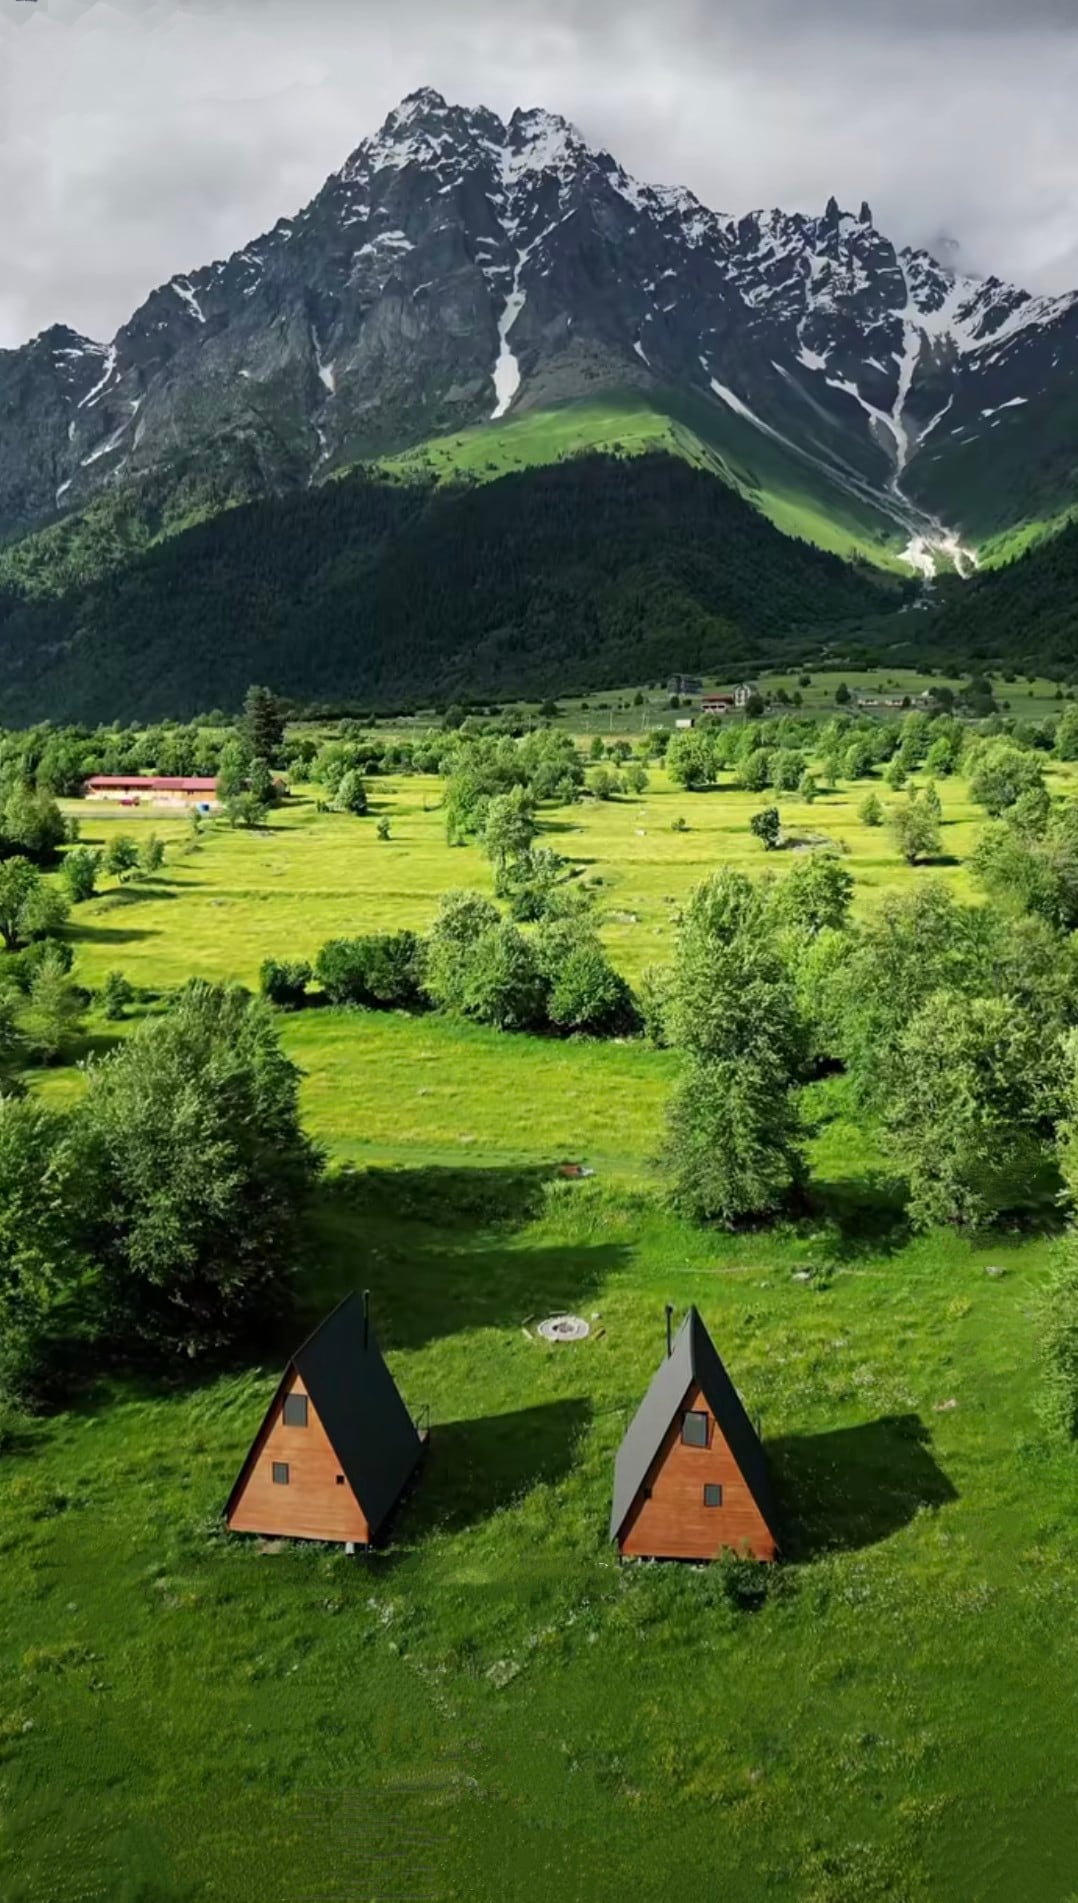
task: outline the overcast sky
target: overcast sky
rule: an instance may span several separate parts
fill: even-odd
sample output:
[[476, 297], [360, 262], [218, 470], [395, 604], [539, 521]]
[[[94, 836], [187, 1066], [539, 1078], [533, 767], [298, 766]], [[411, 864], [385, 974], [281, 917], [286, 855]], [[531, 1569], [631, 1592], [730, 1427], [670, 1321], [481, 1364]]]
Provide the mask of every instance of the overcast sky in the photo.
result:
[[0, 0], [0, 347], [18, 344], [54, 320], [107, 338], [156, 283], [228, 253], [300, 206], [405, 93], [425, 83], [464, 103], [485, 103], [505, 115], [520, 103], [561, 111], [641, 178], [688, 185], [715, 208], [736, 213], [763, 204], [818, 210], [832, 191], [855, 210], [867, 196], [880, 225], [902, 243], [957, 238], [963, 265], [1051, 291], [1078, 286], [1078, 0]]

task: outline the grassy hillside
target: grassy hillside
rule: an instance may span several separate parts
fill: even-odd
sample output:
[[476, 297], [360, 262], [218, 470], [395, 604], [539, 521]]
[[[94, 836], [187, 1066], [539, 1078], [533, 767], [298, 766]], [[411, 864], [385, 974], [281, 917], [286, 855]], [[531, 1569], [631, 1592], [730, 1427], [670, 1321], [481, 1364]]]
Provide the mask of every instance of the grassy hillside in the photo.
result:
[[453, 480], [462, 475], [488, 482], [507, 472], [549, 464], [597, 450], [633, 455], [663, 450], [724, 478], [781, 531], [848, 559], [863, 559], [906, 574], [899, 556], [907, 538], [886, 512], [830, 476], [818, 464], [760, 432], [717, 400], [683, 391], [627, 389], [550, 409], [517, 413], [495, 428], [488, 426], [436, 439], [384, 461], [379, 467], [400, 476]]
[[545, 692], [663, 674], [676, 647], [680, 667], [731, 666], [794, 629], [839, 625], [898, 605], [899, 583], [783, 536], [722, 481], [670, 454], [595, 456], [502, 476], [481, 489], [375, 479], [363, 472], [301, 495], [235, 508], [142, 551], [123, 568], [49, 598], [28, 595], [8, 573], [0, 602], [0, 709], [7, 718], [183, 715], [211, 704], [236, 705], [251, 678], [265, 678], [298, 699], [351, 696], [378, 706], [419, 698]]
[[[810, 1092], [815, 1210], [807, 1223], [733, 1238], [689, 1228], [662, 1211], [653, 1162], [677, 1057], [631, 1044], [554, 1043], [423, 1019], [315, 1009], [281, 1025], [304, 1075], [303, 1116], [334, 1162], [316, 1217], [300, 1330], [349, 1287], [370, 1286], [379, 1333], [408, 1403], [432, 1408], [431, 1454], [383, 1552], [355, 1561], [334, 1550], [225, 1539], [219, 1513], [280, 1369], [250, 1365], [218, 1379], [116, 1382], [61, 1414], [0, 1435], [0, 1892], [7, 1903], [45, 1903], [76, 1890], [91, 1903], [261, 1903], [275, 1897], [390, 1895], [560, 1903], [698, 1893], [721, 1855], [721, 1892], [742, 1903], [1067, 1902], [1074, 1889], [1072, 1846], [1078, 1734], [1065, 1720], [1078, 1661], [1078, 1463], [1046, 1442], [1037, 1418], [1033, 1302], [1055, 1245], [1039, 1235], [910, 1237], [875, 1137], [834, 1079]], [[105, 892], [76, 915], [76, 976], [94, 985], [115, 965], [158, 992], [193, 971], [251, 979], [266, 954], [299, 955], [337, 931], [427, 922], [445, 886], [489, 886], [489, 868], [472, 848], [448, 849], [436, 781], [374, 781], [375, 813], [361, 822], [297, 801], [260, 834], [213, 828], [197, 854], [178, 856], [183, 821], [78, 807], [88, 843], [151, 825], [171, 843], [162, 878]], [[697, 1303], [762, 1429], [781, 1498], [785, 1566], [749, 1583], [715, 1569], [618, 1564], [606, 1538], [615, 1447], [660, 1358], [664, 1302]], [[746, 829], [759, 800], [730, 788], [689, 796], [656, 771], [645, 797], [544, 813], [553, 843], [603, 876], [609, 943], [631, 973], [667, 954], [676, 902], [717, 863], [771, 866]], [[805, 807], [783, 800], [787, 821], [847, 843], [859, 907], [937, 875], [969, 893], [965, 863], [979, 823], [963, 782], [943, 781], [945, 868], [912, 871], [854, 816], [864, 783]], [[524, 1324], [564, 1308], [586, 1316], [593, 1331], [578, 1347], [542, 1347]], [[34, 1078], [58, 1102], [83, 1086], [70, 1068]], [[594, 1166], [593, 1182], [557, 1182], [552, 1167], [569, 1156]], [[95, 1044], [126, 1030], [91, 1017]]]

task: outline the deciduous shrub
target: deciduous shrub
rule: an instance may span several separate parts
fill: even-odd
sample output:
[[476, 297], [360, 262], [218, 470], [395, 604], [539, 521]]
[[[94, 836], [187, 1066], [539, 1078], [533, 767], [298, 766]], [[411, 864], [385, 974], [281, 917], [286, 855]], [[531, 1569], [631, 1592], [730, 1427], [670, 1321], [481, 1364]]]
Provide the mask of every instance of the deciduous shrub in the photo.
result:
[[416, 934], [407, 930], [394, 933], [375, 933], [352, 939], [329, 940], [321, 949], [316, 960], [315, 974], [330, 1003], [374, 1009], [416, 1010], [422, 1002], [422, 946]]
[[263, 962], [260, 971], [260, 989], [264, 997], [272, 1004], [280, 1008], [293, 1010], [301, 1008], [307, 1000], [307, 988], [312, 977], [311, 965], [305, 961], [282, 962], [270, 959]]
[[540, 935], [538, 948], [540, 969], [548, 985], [547, 1015], [557, 1029], [600, 1037], [630, 1034], [640, 1023], [631, 989], [623, 977], [613, 968], [597, 935], [589, 928], [568, 923], [549, 926]]

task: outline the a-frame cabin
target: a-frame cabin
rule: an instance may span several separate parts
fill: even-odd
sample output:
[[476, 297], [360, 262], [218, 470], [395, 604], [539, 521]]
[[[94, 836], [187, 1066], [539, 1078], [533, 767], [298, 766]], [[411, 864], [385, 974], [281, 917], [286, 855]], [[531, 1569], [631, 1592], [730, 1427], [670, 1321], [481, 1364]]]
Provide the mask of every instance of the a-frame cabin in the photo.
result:
[[293, 1355], [258, 1431], [225, 1508], [226, 1523], [232, 1532], [370, 1546], [421, 1460], [423, 1439], [408, 1411], [371, 1331], [367, 1298], [352, 1294], [343, 1300]]
[[617, 1455], [610, 1536], [624, 1556], [712, 1561], [726, 1549], [773, 1561], [777, 1553], [776, 1523], [763, 1447], [697, 1310], [692, 1306], [672, 1344], [667, 1314], [667, 1354], [626, 1434]]

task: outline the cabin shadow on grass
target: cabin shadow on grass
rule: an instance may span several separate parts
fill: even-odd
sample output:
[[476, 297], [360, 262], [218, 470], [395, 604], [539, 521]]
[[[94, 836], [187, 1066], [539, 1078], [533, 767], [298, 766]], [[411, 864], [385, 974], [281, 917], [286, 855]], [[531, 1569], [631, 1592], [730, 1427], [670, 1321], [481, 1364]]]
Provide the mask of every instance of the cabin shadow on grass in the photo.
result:
[[591, 1422], [591, 1402], [582, 1397], [548, 1403], [507, 1414], [441, 1424], [435, 1421], [419, 1482], [409, 1499], [407, 1517], [400, 1522], [400, 1533], [410, 1541], [437, 1531], [458, 1531], [475, 1525], [516, 1502], [538, 1485], [553, 1485], [564, 1479], [573, 1467], [579, 1443]]
[[585, 1308], [629, 1258], [623, 1244], [530, 1247], [520, 1245], [515, 1237], [542, 1213], [550, 1169], [431, 1169], [372, 1170], [331, 1179], [320, 1192], [313, 1242], [321, 1266], [308, 1307], [311, 1324], [351, 1289], [370, 1287], [376, 1331], [384, 1349], [412, 1349], [473, 1328], [518, 1327], [529, 1318]]
[[904, 1414], [813, 1436], [789, 1436], [767, 1442], [767, 1452], [778, 1500], [783, 1558], [801, 1563], [828, 1553], [857, 1551], [882, 1542], [910, 1523], [921, 1509], [943, 1507], [959, 1498], [954, 1486], [935, 1460], [929, 1430], [917, 1414]]

